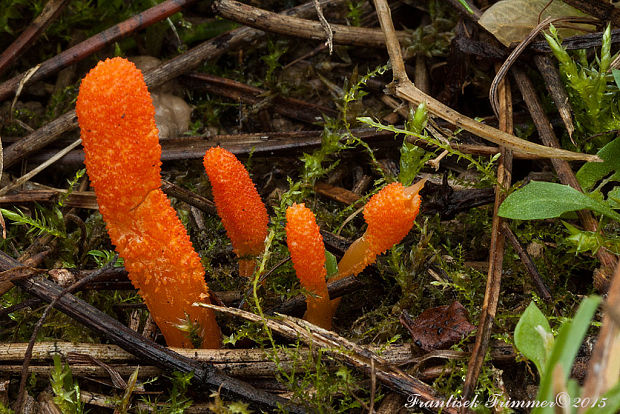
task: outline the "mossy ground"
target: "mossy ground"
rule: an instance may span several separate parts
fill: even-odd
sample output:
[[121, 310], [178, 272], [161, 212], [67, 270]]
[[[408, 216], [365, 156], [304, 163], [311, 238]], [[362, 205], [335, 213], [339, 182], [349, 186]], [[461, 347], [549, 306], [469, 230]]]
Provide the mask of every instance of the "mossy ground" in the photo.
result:
[[[346, 130], [363, 125], [354, 120], [358, 116], [384, 117], [393, 111], [381, 102], [381, 88], [361, 77], [376, 70], [373, 82], [389, 83], [390, 71], [376, 71], [388, 61], [385, 51], [336, 45], [333, 56], [322, 50], [289, 67], [288, 63], [311, 52], [319, 43], [269, 35], [264, 40], [201, 65], [197, 70], [253, 85], [283, 96], [301, 99], [337, 110], [341, 116], [310, 127], [270, 113], [270, 126], [276, 130], [325, 129], [323, 148], [282, 155], [242, 157], [260, 193], [268, 205], [274, 237], [266, 269], [271, 269], [288, 256], [283, 229], [283, 207], [294, 201], [303, 202], [314, 211], [322, 229], [352, 240], [360, 236], [365, 225], [361, 214], [342, 225], [364, 202], [349, 207], [315, 193], [311, 184], [339, 176], [333, 183], [350, 189], [360, 174], [371, 176], [371, 184], [363, 194], [364, 199], [398, 176], [400, 137], [386, 147], [364, 146]], [[337, 334], [362, 344], [411, 343], [408, 332], [398, 321], [402, 310], [416, 316], [426, 309], [459, 301], [468, 310], [471, 322], [477, 324], [485, 289], [492, 216], [491, 205], [466, 210], [450, 220], [422, 211], [413, 230], [401, 243], [378, 259], [377, 264], [360, 275], [362, 286], [355, 294], [344, 297], [334, 323]], [[553, 296], [553, 303], [542, 302], [514, 250], [506, 247], [501, 297], [492, 338], [511, 343], [516, 321], [532, 299], [555, 325], [572, 315], [582, 296], [592, 292], [592, 272], [598, 262], [588, 253], [575, 253], [563, 224], [555, 220], [510, 223], [521, 244], [531, 249], [535, 263]], [[166, 60], [204, 40], [208, 27], [231, 28], [229, 23], [205, 17], [205, 6], [201, 4], [103, 50], [77, 64], [73, 81], [52, 95], [37, 95], [26, 91], [12, 116], [35, 129], [73, 107], [80, 79], [97, 60], [108, 56], [150, 54]], [[37, 218], [39, 227], [9, 223], [7, 237], [0, 245], [5, 252], [17, 257], [39, 237], [57, 228], [63, 235], [56, 238], [54, 251], [39, 267], [48, 269], [59, 267], [96, 268], [114, 255], [100, 215], [84, 208], [75, 212], [86, 224], [85, 246], [79, 246], [82, 231], [64, 223], [61, 216], [69, 210], [49, 202], [43, 206], [23, 205], [24, 215]], [[279, 373], [276, 378], [293, 393], [295, 401], [309, 405], [312, 411], [331, 412], [361, 411], [371, 398], [367, 379], [344, 365], [334, 370], [327, 354], [321, 353], [302, 363], [305, 368], [294, 375]], [[72, 1], [64, 13], [17, 63], [14, 72], [24, 70], [70, 46], [74, 37], [87, 37], [152, 5], [150, 1], [126, 2]], [[174, 200], [175, 206], [203, 260], [211, 290], [247, 292], [249, 282], [236, 276], [236, 259], [219, 218], [200, 213], [204, 226], [199, 228], [187, 204]], [[262, 132], [261, 108], [183, 87], [178, 93], [194, 106], [191, 135]], [[425, 53], [434, 91], [440, 93], [456, 17], [440, 2], [421, 2], [430, 20], [413, 33], [409, 54]], [[533, 368], [520, 360], [499, 368], [490, 361], [483, 368], [478, 391], [484, 395], [500, 392], [521, 399], [537, 381]], [[267, 308], [301, 292], [290, 262], [277, 267], [258, 290], [259, 304], [247, 297], [250, 309]], [[484, 97], [491, 73], [486, 62], [479, 67], [472, 61], [464, 80], [469, 86], [452, 98], [468, 108], [478, 108], [480, 118], [491, 113]], [[426, 166], [421, 171], [470, 187], [490, 187], [494, 181], [466, 160], [448, 156], [438, 173]], [[2, 1], [7, 18], [0, 20], [0, 51], [41, 9], [44, 2]], [[210, 198], [210, 188], [199, 159], [164, 163], [164, 177]], [[105, 342], [61, 313], [53, 312], [37, 339], [82, 342]], [[226, 346], [263, 347], [269, 353], [273, 345], [259, 326], [221, 317]], [[135, 291], [84, 291], [76, 295], [127, 324], [130, 313], [119, 304], [141, 302]], [[43, 304], [2, 316], [1, 343], [28, 341]], [[459, 394], [467, 367], [467, 359], [447, 361], [448, 372], [430, 383], [443, 395]], [[186, 380], [158, 381], [146, 387], [163, 393], [159, 400], [174, 400], [177, 408], [186, 402], [182, 394], [196, 400], [203, 398], [184, 387]], [[66, 189], [80, 167], [57, 166], [35, 180], [43, 184]], [[330, 17], [335, 21], [355, 22], [370, 12], [367, 4], [351, 2]], [[0, 132], [6, 142], [28, 133], [21, 123], [4, 121]], [[515, 162], [515, 176], [520, 180], [531, 171], [548, 170], [546, 162]], [[1, 296], [0, 303], [5, 309], [29, 298], [17, 288]], [[32, 377], [28, 390], [35, 396], [49, 385], [48, 377]], [[216, 398], [212, 410], [226, 413], [232, 406]], [[471, 335], [452, 348], [467, 351], [474, 341]], [[289, 345], [277, 338], [277, 347], [288, 347], [293, 355], [302, 344]], [[291, 6], [287, 1], [260, 6], [274, 10]], [[389, 390], [380, 387], [375, 397], [375, 406]], [[530, 130], [530, 122], [519, 123], [519, 130]], [[3, 107], [2, 117], [9, 121], [8, 107]], [[440, 282], [427, 270], [439, 270]], [[54, 78], [39, 83], [48, 89]], [[4, 173], [19, 176], [19, 167]], [[484, 167], [490, 161], [481, 157], [478, 161]], [[418, 27], [416, 18], [407, 25]]]

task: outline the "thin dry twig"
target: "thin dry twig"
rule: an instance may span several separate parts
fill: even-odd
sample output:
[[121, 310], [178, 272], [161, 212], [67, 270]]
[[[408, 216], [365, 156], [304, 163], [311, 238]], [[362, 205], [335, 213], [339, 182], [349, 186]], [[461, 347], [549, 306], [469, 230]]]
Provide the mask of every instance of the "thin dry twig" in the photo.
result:
[[330, 56], [333, 52], [333, 31], [329, 23], [325, 17], [322, 10], [319, 0], [314, 0], [315, 7], [317, 12], [317, 15], [322, 26], [325, 31], [327, 38], [325, 45], [327, 45], [329, 49]]
[[28, 181], [40, 172], [54, 163], [67, 154], [72, 150], [81, 144], [81, 139], [78, 139], [66, 147], [59, 151], [53, 156], [43, 163], [39, 165], [35, 168], [22, 176], [10, 184], [1, 189], [0, 190], [0, 196], [4, 195], [8, 192], [22, 185]]
[[[324, 40], [326, 31], [324, 23], [305, 19], [282, 15], [258, 8], [232, 0], [216, 0], [213, 7], [220, 16], [257, 29], [289, 36], [318, 40]], [[333, 33], [332, 43], [371, 47], [383, 47], [385, 40], [384, 34], [379, 29], [331, 24], [327, 23]], [[402, 41], [408, 37], [407, 33], [400, 31], [397, 35]]]
[[[497, 310], [501, 288], [502, 271], [505, 239], [501, 229], [503, 219], [497, 215], [499, 207], [506, 197], [506, 190], [511, 186], [512, 168], [512, 152], [508, 149], [501, 147], [502, 155], [499, 161], [497, 172], [497, 184], [495, 190], [495, 198], [491, 234], [491, 241], [489, 255], [489, 265], [486, 288], [476, 338], [472, 352], [464, 385], [462, 398], [467, 401], [473, 396], [481, 369], [489, 346], [489, 341]], [[511, 134], [513, 129], [512, 100], [510, 85], [504, 80], [500, 85], [500, 110], [499, 115], [500, 129]], [[461, 413], [466, 413], [467, 409], [463, 409]]]
[[[603, 317], [602, 326], [588, 365], [588, 369], [582, 393], [582, 398], [590, 398], [593, 400], [599, 398], [617, 382], [620, 375], [618, 364], [618, 356], [620, 352], [620, 326], [614, 321], [613, 314], [617, 315], [620, 311], [620, 262], [616, 267], [614, 275], [608, 292], [608, 296], [604, 308], [606, 311]], [[586, 411], [581, 409], [580, 412]]]
[[216, 311], [232, 315], [257, 323], [262, 323], [268, 328], [290, 339], [299, 339], [312, 347], [319, 347], [334, 357], [360, 370], [368, 375], [372, 373], [372, 360], [374, 362], [376, 378], [389, 387], [404, 395], [416, 394], [421, 401], [429, 402], [431, 407], [444, 407], [442, 413], [456, 414], [456, 410], [451, 407], [445, 407], [445, 403], [435, 393], [433, 388], [397, 368], [368, 348], [354, 343], [330, 331], [318, 327], [310, 323], [300, 319], [278, 314], [276, 319], [262, 319], [259, 315], [238, 309], [225, 307], [221, 307], [209, 304], [195, 304], [195, 305], [207, 307]]
[[386, 0], [374, 0], [378, 17], [386, 38], [386, 43], [394, 77], [394, 81], [388, 87], [394, 95], [415, 104], [426, 103], [430, 113], [487, 140], [510, 149], [538, 156], [542, 158], [556, 158], [570, 160], [601, 161], [599, 157], [588, 154], [577, 153], [560, 149], [554, 149], [523, 140], [500, 130], [478, 122], [461, 114], [432, 97], [422, 92], [412, 84], [406, 73], [398, 39], [392, 22], [389, 8]]
[[19, 80], [15, 94], [15, 96], [11, 104], [10, 109], [10, 118], [13, 119], [14, 109], [18, 99], [24, 86], [37, 72], [42, 64], [38, 64], [24, 73], [23, 77]]
[[0, 56], [0, 76], [3, 75], [13, 62], [26, 50], [28, 45], [33, 43], [59, 15], [70, 0], [49, 0], [45, 5], [42, 11], [20, 35]]

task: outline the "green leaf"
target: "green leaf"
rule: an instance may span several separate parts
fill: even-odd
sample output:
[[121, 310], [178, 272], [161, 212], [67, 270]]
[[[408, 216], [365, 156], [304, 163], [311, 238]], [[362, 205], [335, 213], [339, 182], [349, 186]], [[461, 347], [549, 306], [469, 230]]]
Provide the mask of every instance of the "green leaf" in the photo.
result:
[[474, 14], [474, 12], [469, 5], [465, 0], [459, 0], [459, 1], [464, 8], [471, 14]]
[[615, 187], [607, 193], [607, 201], [611, 207], [612, 208], [620, 208], [620, 186]]
[[338, 266], [336, 257], [333, 254], [326, 250], [325, 253], [326, 264], [327, 276], [328, 280], [330, 278], [338, 272]]
[[402, 183], [405, 187], [411, 185], [418, 173], [427, 161], [432, 157], [433, 153], [428, 153], [423, 149], [415, 145], [404, 140], [400, 150], [400, 169], [398, 177], [398, 181]]
[[526, 220], [544, 219], [558, 217], [567, 212], [585, 209], [590, 209], [620, 222], [620, 215], [606, 205], [593, 199], [569, 186], [555, 183], [533, 181], [524, 187], [509, 195], [499, 208], [498, 215], [506, 218]]
[[519, 351], [529, 359], [534, 362], [541, 376], [544, 374], [544, 370], [547, 358], [553, 344], [553, 337], [549, 323], [544, 315], [532, 301], [523, 313], [519, 320], [515, 329], [514, 336], [515, 345]]
[[[553, 371], [556, 365], [560, 365], [562, 368], [564, 384], [568, 380], [574, 360], [590, 325], [590, 322], [601, 300], [600, 296], [591, 296], [584, 299], [578, 309], [573, 320], [564, 324], [555, 340], [554, 345], [545, 367], [545, 373], [541, 378], [537, 400], [540, 401], [554, 401], [553, 381], [558, 379], [553, 377]], [[532, 414], [550, 413], [554, 413], [554, 408], [548, 407], [541, 407], [533, 409]]]
[[620, 70], [616, 69], [613, 69], [612, 72], [616, 84], [620, 89]]
[[[620, 181], [620, 136], [606, 145], [598, 151], [597, 155], [605, 161], [603, 162], [591, 162], [584, 164], [576, 174], [578, 180], [584, 191], [590, 191], [601, 179], [606, 178], [609, 174], [613, 172], [609, 180]], [[620, 77], [620, 71], [614, 70], [619, 73]]]

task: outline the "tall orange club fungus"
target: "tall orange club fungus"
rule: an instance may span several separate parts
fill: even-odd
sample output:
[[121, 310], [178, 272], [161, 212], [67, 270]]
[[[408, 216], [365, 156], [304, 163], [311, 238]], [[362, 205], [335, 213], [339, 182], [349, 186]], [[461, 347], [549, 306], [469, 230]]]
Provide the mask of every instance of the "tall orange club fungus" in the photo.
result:
[[212, 187], [213, 195], [217, 210], [236, 254], [239, 258], [239, 272], [241, 276], [250, 277], [253, 273], [256, 258], [264, 249], [264, 241], [267, 235], [268, 217], [267, 211], [247, 171], [241, 162], [229, 151], [220, 147], [215, 147], [208, 150], [204, 157], [204, 166]]
[[[367, 266], [375, 262], [378, 256], [401, 241], [409, 232], [412, 228], [420, 207], [421, 199], [418, 193], [424, 186], [426, 178], [409, 187], [405, 187], [399, 183], [389, 184], [372, 197], [365, 206], [363, 212], [367, 227], [365, 233], [358, 239], [351, 244], [338, 264], [338, 273], [329, 280], [335, 281], [351, 275], [357, 275]], [[331, 301], [332, 305], [332, 312], [334, 314], [340, 302], [340, 297]]]
[[418, 193], [423, 187], [426, 180], [422, 180], [412, 186], [406, 187], [399, 183], [392, 183], [382, 189], [370, 199], [364, 208], [363, 212], [367, 227], [367, 231], [348, 248], [338, 265], [338, 272], [332, 279], [337, 280], [350, 275], [355, 275], [359, 273], [367, 266], [375, 262], [377, 256], [381, 254], [401, 241], [409, 232], [419, 211], [421, 199]]
[[213, 311], [206, 308], [191, 306], [195, 302], [209, 302], [208, 289], [204, 279], [204, 270], [184, 228], [167, 198], [160, 188], [161, 149], [154, 117], [155, 111], [141, 72], [130, 62], [121, 58], [113, 58], [99, 63], [82, 81], [76, 107], [85, 154], [85, 164], [111, 239], [123, 260], [133, 285], [137, 288], [170, 347], [193, 347], [189, 334], [178, 327], [189, 323], [195, 327], [203, 348], [217, 348], [220, 344], [220, 333]]
[[307, 308], [304, 319], [325, 329], [331, 329], [332, 314], [326, 282], [325, 251], [323, 240], [313, 213], [303, 204], [295, 204], [286, 210], [286, 232], [287, 242], [293, 265], [300, 283], [310, 294], [307, 298]]

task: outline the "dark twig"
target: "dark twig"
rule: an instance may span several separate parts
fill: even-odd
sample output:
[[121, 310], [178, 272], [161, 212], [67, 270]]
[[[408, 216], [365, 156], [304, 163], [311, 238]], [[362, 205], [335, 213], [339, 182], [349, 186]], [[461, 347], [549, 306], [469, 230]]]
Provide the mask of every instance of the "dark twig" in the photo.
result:
[[[85, 253], [87, 234], [88, 236], [86, 225], [84, 221], [78, 216], [71, 212], [69, 212], [64, 215], [65, 222], [66, 224], [71, 223], [75, 224], [80, 230], [80, 238], [77, 243], [78, 247], [78, 250], [75, 262], [76, 262], [78, 267], [77, 270], [79, 270], [81, 263], [82, 258]], [[93, 275], [89, 275], [90, 278]]]
[[[597, 32], [593, 33], [589, 33], [565, 38], [562, 42], [562, 47], [568, 50], [588, 49], [601, 46], [602, 42], [602, 32]], [[533, 42], [530, 46], [528, 50], [538, 53], [550, 53], [551, 49], [547, 41], [545, 40]], [[620, 29], [615, 29], [611, 31], [611, 43], [614, 44], [620, 42]]]
[[[207, 59], [214, 59], [227, 52], [231, 49], [256, 40], [266, 34], [259, 30], [243, 27], [218, 36], [197, 46], [189, 51], [166, 62], [145, 74], [145, 82], [151, 88], [158, 86], [178, 76], [191, 70]], [[77, 120], [74, 109], [64, 114], [55, 120], [47, 124], [5, 149], [4, 154], [4, 167], [7, 168], [28, 155], [55, 141], [61, 134], [77, 127]], [[282, 13], [288, 15], [297, 15], [305, 18], [315, 11], [314, 4], [310, 2], [288, 10]], [[325, 0], [323, 6], [330, 6], [338, 3], [343, 0]], [[2, 85], [0, 85], [0, 101], [2, 98]], [[158, 7], [167, 3], [161, 3]]]
[[[495, 198], [491, 234], [491, 242], [489, 254], [489, 266], [484, 299], [477, 331], [476, 339], [469, 362], [462, 397], [465, 401], [470, 400], [474, 393], [479, 375], [487, 352], [499, 301], [504, 251], [504, 238], [500, 230], [503, 220], [497, 213], [500, 206], [506, 195], [506, 190], [511, 186], [512, 168], [512, 152], [508, 149], [502, 147], [502, 155], [499, 162], [497, 172], [497, 184], [495, 190]], [[505, 80], [499, 84], [499, 126], [502, 131], [512, 133], [513, 128], [512, 103], [511, 88]], [[460, 411], [465, 414], [468, 410], [464, 408]]]
[[597, 0], [561, 0], [566, 3], [580, 10], [585, 13], [594, 17], [602, 21], [610, 21], [613, 26], [620, 26], [620, 10], [610, 3]]
[[190, 73], [185, 78], [190, 80], [193, 88], [203, 89], [209, 92], [243, 102], [255, 105], [260, 105], [267, 103], [274, 111], [290, 118], [311, 124], [315, 124], [323, 119], [323, 115], [327, 115], [331, 117], [337, 116], [337, 112], [333, 109], [313, 104], [297, 99], [281, 97], [276, 95], [269, 97], [269, 92], [237, 81], [208, 74], [200, 73]]
[[0, 319], [11, 313], [13, 313], [26, 308], [32, 308], [37, 305], [41, 303], [41, 300], [37, 298], [31, 298], [23, 301], [14, 305], [4, 308], [0, 308]]
[[534, 61], [538, 69], [545, 81], [545, 86], [553, 99], [557, 109], [573, 144], [575, 143], [572, 136], [575, 128], [572, 119], [572, 110], [564, 84], [556, 67], [552, 62], [549, 56], [536, 54], [534, 57]]
[[46, 29], [56, 18], [64, 8], [69, 0], [49, 0], [46, 4], [41, 12], [10, 46], [0, 55], [0, 77], [8, 69], [17, 58], [23, 54], [29, 44], [32, 44]]
[[520, 257], [521, 261], [531, 278], [539, 294], [546, 302], [550, 302], [552, 298], [550, 291], [546, 286], [536, 267], [536, 266], [527, 252], [521, 245], [515, 234], [514, 234], [506, 222], [502, 223], [501, 230], [503, 234]]
[[[202, 159], [207, 149], [218, 145], [229, 150], [236, 155], [263, 154], [273, 155], [278, 154], [289, 156], [296, 152], [308, 151], [308, 147], [320, 147], [322, 131], [309, 131], [268, 132], [222, 135], [207, 137], [196, 136], [192, 137], [181, 137], [162, 141], [162, 161], [168, 161], [194, 159]], [[0, 197], [0, 203], [8, 203], [42, 201], [49, 201], [59, 194], [59, 190], [24, 190], [19, 193]], [[378, 131], [367, 128], [359, 128], [351, 131], [355, 136], [374, 145], [385, 143], [392, 145], [394, 134], [389, 131]], [[499, 147], [482, 145], [453, 143], [452, 147], [460, 152], [484, 156], [493, 156], [500, 152]], [[96, 208], [93, 193], [85, 192], [73, 192], [67, 201], [72, 206], [86, 208]], [[57, 162], [70, 165], [83, 163], [84, 155], [82, 150], [73, 150]], [[33, 163], [43, 162], [57, 152], [53, 150], [43, 150], [28, 159]], [[423, 139], [414, 139], [410, 142], [432, 151], [437, 148]], [[519, 159], [538, 159], [539, 157], [515, 151], [514, 158]]]
[[[533, 121], [538, 131], [541, 141], [546, 145], [552, 147], [559, 148], [559, 142], [551, 126], [536, 92], [533, 84], [527, 75], [522, 71], [515, 67], [513, 72], [518, 86], [530, 113]], [[594, 272], [594, 284], [598, 291], [603, 292], [607, 290], [613, 272], [616, 266], [617, 261], [614, 255], [602, 247], [596, 254], [601, 263], [601, 268]], [[557, 159], [551, 159], [551, 162], [556, 172], [561, 183], [570, 186], [579, 191], [582, 191], [574, 173], [569, 164], [565, 161]], [[598, 232], [598, 223], [590, 211], [586, 210], [580, 210], [577, 213], [582, 224], [587, 231]]]
[[[273, 272], [286, 263], [292, 258], [288, 256], [283, 259], [275, 265], [269, 270], [260, 276], [259, 284], [262, 284]], [[246, 302], [247, 298], [251, 297], [253, 289], [253, 286], [250, 284], [249, 288], [246, 291], [242, 299], [237, 307], [240, 309], [244, 309]]]
[[78, 281], [61, 291], [57, 296], [52, 299], [35, 325], [25, 353], [21, 374], [19, 390], [16, 402], [16, 407], [15, 412], [21, 413], [25, 395], [25, 388], [28, 376], [28, 369], [32, 356], [32, 351], [39, 332], [45, 321], [53, 308], [63, 296], [77, 289], [87, 283], [96, 279], [101, 274], [113, 266], [117, 259], [118, 255], [105, 266], [86, 277]]
[[[55, 306], [61, 311], [96, 332], [106, 337], [111, 341], [140, 359], [168, 371], [178, 371], [184, 373], [193, 372], [195, 381], [199, 386], [221, 388], [223, 394], [233, 398], [242, 398], [254, 402], [260, 406], [274, 409], [282, 404], [289, 411], [298, 413], [305, 412], [300, 407], [292, 405], [286, 400], [256, 389], [244, 382], [230, 377], [222, 373], [211, 364], [201, 363], [180, 355], [138, 334], [111, 317], [69, 293], [61, 295], [62, 289], [56, 284], [44, 278], [32, 278], [18, 281], [14, 283], [30, 294], [48, 302], [58, 298]], [[22, 265], [0, 250], [0, 270], [7, 270]]]
[[[330, 298], [334, 299], [357, 290], [362, 284], [358, 276], [352, 276], [332, 282], [327, 285]], [[302, 315], [305, 310], [306, 302], [306, 297], [303, 295], [299, 295], [294, 297], [274, 308], [267, 310], [267, 314], [279, 313], [297, 315]]]
[[[94, 53], [106, 46], [135, 31], [143, 29], [168, 17], [182, 9], [183, 7], [197, 0], [168, 0], [101, 32], [42, 63], [36, 72], [28, 81], [32, 82], [42, 79], [60, 70], [65, 67], [77, 62]], [[4, 100], [14, 94], [24, 74], [19, 74], [0, 85], [0, 101]]]
[[214, 202], [198, 194], [177, 185], [166, 180], [162, 180], [162, 191], [170, 197], [174, 197], [188, 204], [197, 208], [206, 213], [213, 215], [217, 214], [216, 208]]

